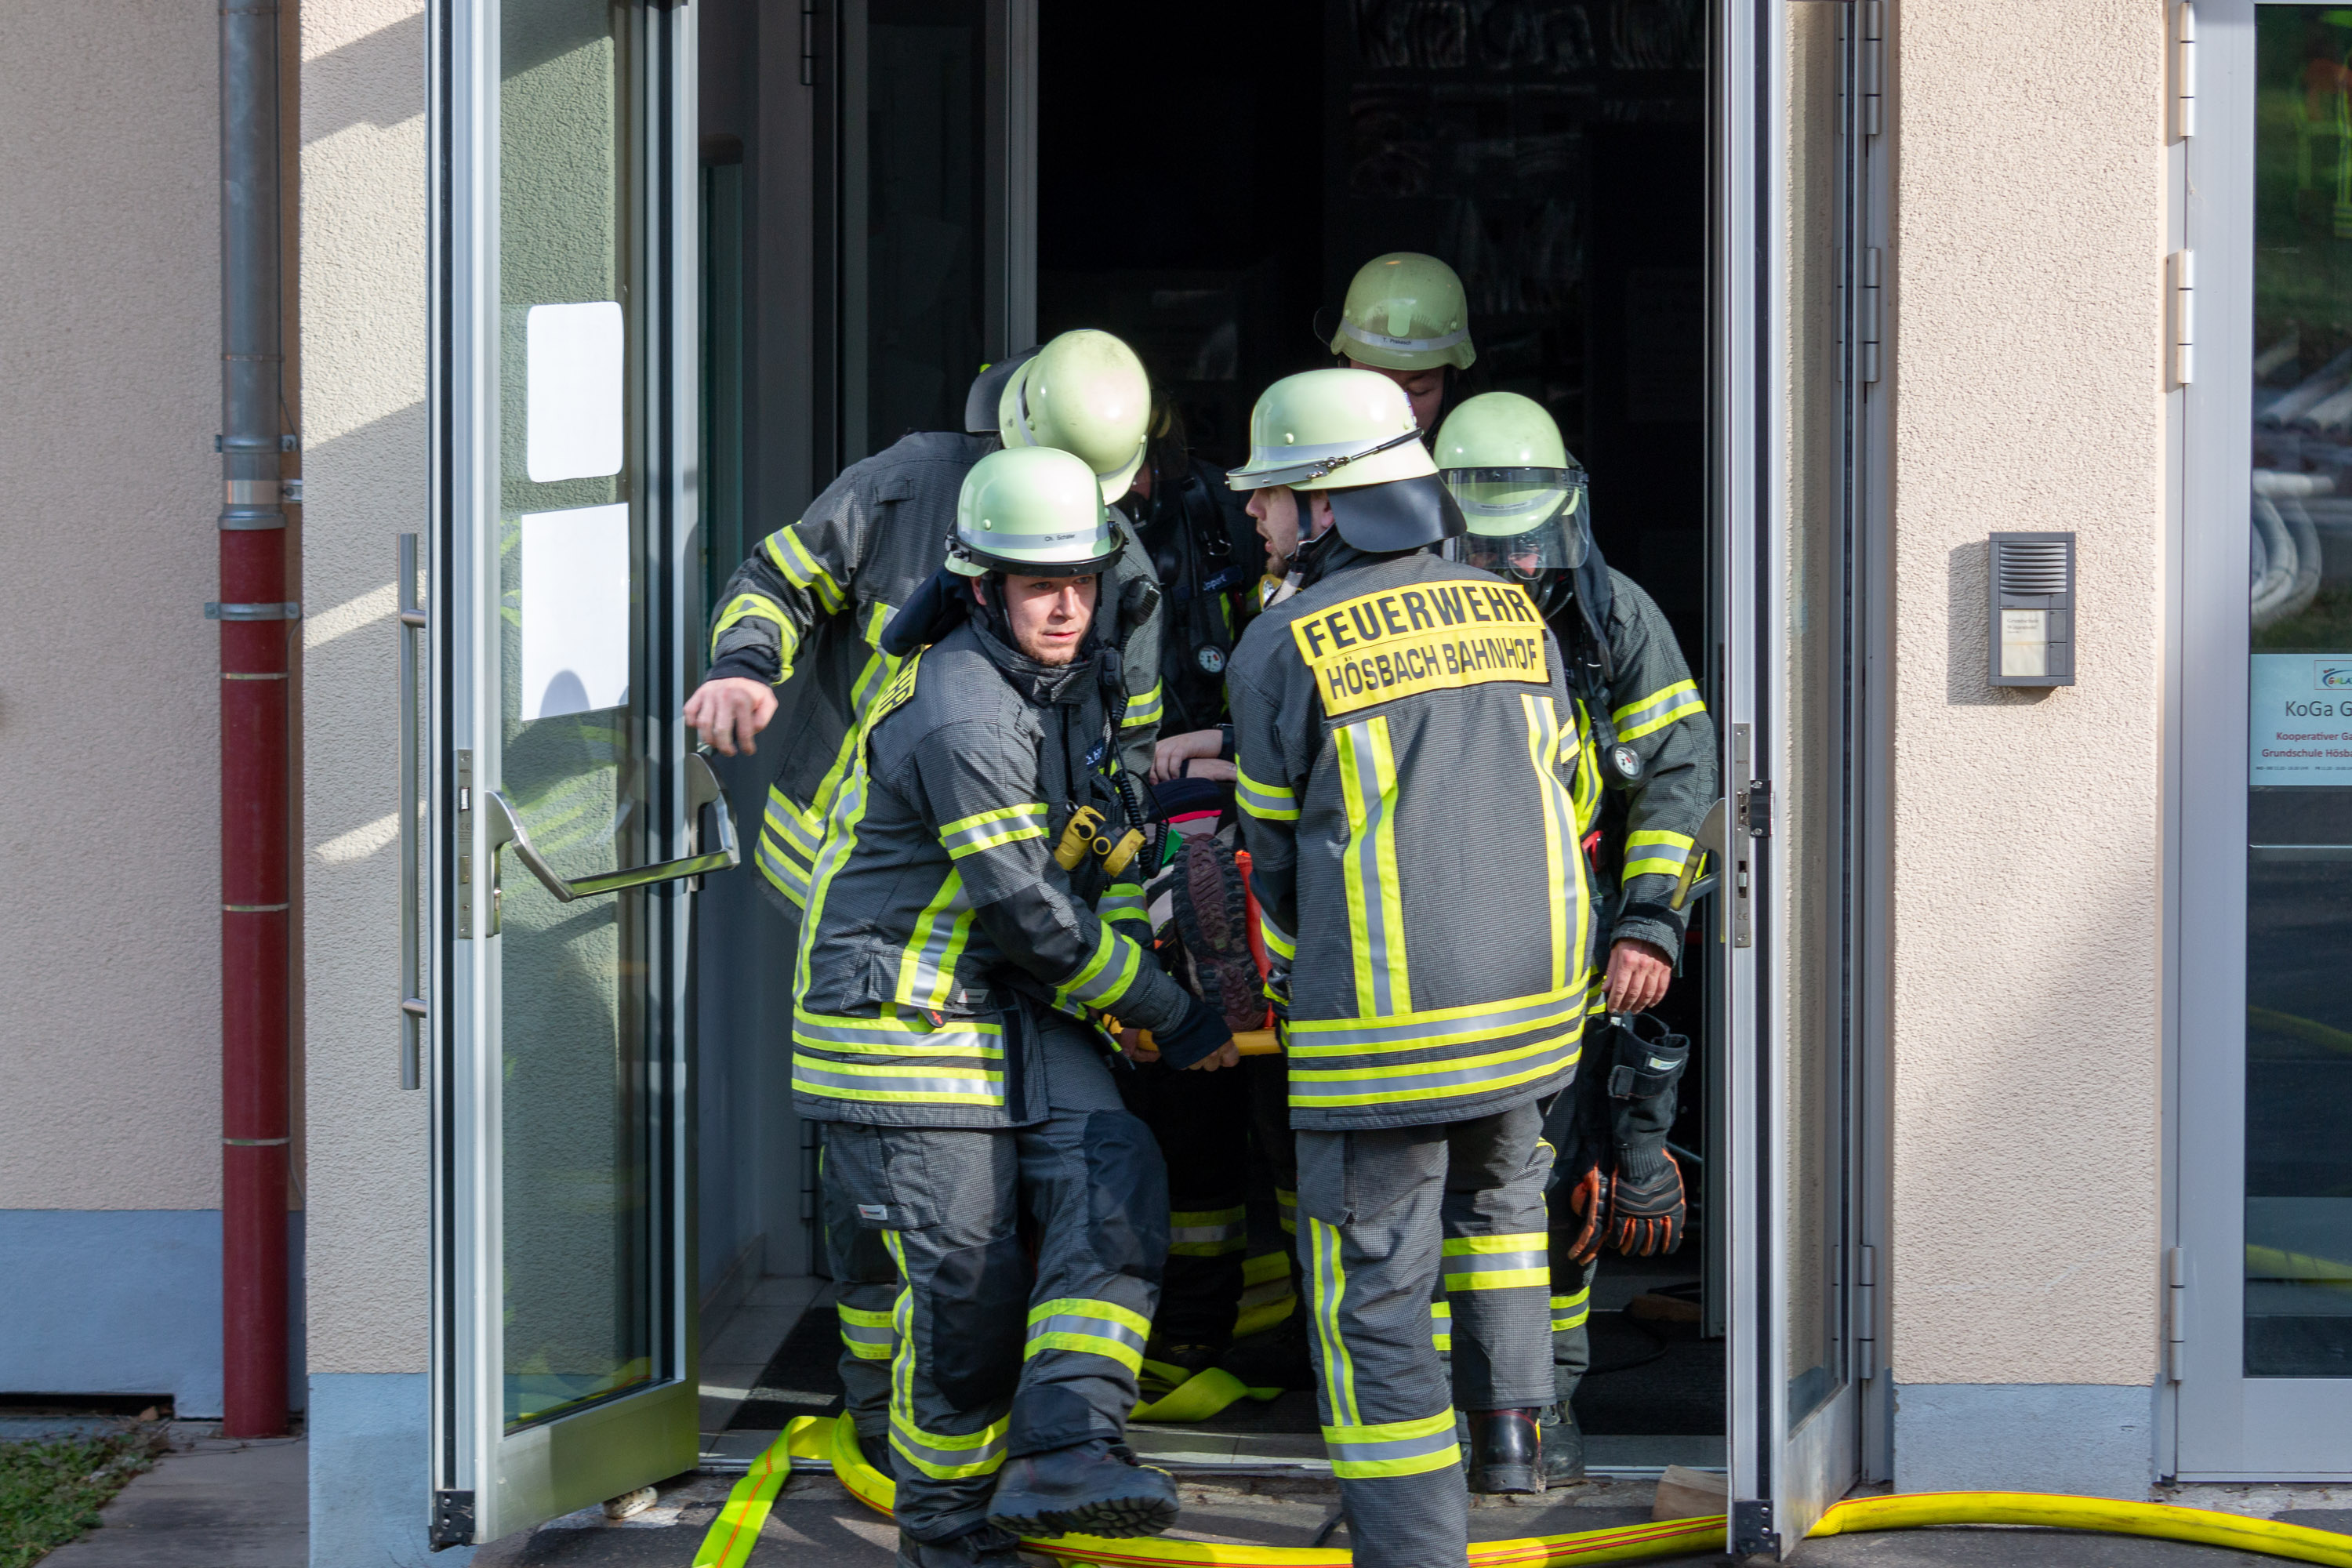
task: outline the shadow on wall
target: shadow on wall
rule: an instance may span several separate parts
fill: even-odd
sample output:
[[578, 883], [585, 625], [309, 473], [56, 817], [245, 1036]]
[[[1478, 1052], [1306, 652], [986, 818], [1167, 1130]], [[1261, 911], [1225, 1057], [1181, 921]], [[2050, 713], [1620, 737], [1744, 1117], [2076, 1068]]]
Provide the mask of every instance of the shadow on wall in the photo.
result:
[[1990, 684], [1990, 658], [1989, 620], [1990, 558], [1990, 539], [1981, 539], [1953, 547], [1948, 552], [1947, 703], [1955, 706], [2027, 706], [2038, 704], [2061, 689], [2050, 687], [1995, 687]]
[[422, 110], [425, 37], [422, 6], [415, 13], [302, 62], [304, 114], [302, 131], [305, 145], [314, 144], [360, 123], [384, 130], [417, 119]]

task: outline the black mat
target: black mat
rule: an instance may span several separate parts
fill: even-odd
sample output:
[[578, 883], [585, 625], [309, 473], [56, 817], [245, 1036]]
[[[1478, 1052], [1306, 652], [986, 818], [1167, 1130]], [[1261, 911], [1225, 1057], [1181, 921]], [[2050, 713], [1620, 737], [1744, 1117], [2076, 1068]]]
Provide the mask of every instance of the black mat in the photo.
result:
[[[1601, 1436], [1716, 1436], [1726, 1431], [1723, 1342], [1699, 1340], [1696, 1324], [1638, 1322], [1616, 1312], [1599, 1311], [1591, 1316], [1594, 1365], [1574, 1401], [1580, 1423], [1588, 1433]], [[730, 1423], [732, 1429], [779, 1430], [796, 1415], [835, 1415], [844, 1408], [836, 1363], [841, 1343], [834, 1313], [821, 1303], [808, 1310], [782, 1344]], [[1202, 1426], [1238, 1433], [1311, 1435], [1319, 1431], [1313, 1394], [1296, 1391], [1267, 1403], [1242, 1400]]]

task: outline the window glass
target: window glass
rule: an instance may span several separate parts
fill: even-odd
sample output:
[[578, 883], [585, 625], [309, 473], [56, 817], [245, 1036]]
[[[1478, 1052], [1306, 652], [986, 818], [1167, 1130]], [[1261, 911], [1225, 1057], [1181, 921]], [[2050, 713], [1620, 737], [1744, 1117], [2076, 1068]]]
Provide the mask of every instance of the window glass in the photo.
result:
[[2249, 550], [2251, 595], [2244, 1367], [2247, 1376], [2352, 1376], [2352, 991], [2343, 981], [2352, 967], [2352, 10], [2322, 5], [2258, 7], [2255, 312]]

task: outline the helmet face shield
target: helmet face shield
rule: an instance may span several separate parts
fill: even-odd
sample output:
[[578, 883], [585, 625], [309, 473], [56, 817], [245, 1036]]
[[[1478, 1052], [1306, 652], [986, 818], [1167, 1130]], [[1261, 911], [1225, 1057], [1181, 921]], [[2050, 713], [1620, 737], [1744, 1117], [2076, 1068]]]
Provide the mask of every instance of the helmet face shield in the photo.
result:
[[1525, 581], [1546, 570], [1572, 570], [1584, 563], [1591, 547], [1585, 471], [1580, 468], [1447, 468], [1442, 478], [1469, 526], [1467, 535], [1447, 542], [1447, 558]]

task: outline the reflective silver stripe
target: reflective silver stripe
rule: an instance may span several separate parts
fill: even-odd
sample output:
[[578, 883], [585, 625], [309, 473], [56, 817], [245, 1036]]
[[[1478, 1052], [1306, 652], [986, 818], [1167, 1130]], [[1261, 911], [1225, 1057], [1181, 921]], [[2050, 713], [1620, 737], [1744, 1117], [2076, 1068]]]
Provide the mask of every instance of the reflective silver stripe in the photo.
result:
[[1391, 804], [1384, 794], [1377, 753], [1384, 736], [1377, 720], [1349, 725], [1341, 732], [1343, 759], [1352, 763], [1363, 820], [1349, 825], [1352, 837], [1347, 850], [1356, 873], [1361, 915], [1364, 952], [1358, 957], [1358, 974], [1369, 974], [1370, 996], [1359, 998], [1360, 1007], [1369, 999], [1370, 1014], [1386, 1017], [1411, 1006], [1411, 996], [1396, 996], [1391, 949], [1403, 943], [1403, 932], [1389, 931], [1386, 918], [1388, 899], [1381, 861], [1383, 826], [1388, 826], [1387, 841], [1393, 847], [1393, 826], [1387, 821]]
[[1466, 327], [1438, 337], [1423, 339], [1399, 337], [1372, 332], [1344, 318], [1339, 328], [1342, 335], [1369, 346], [1387, 348], [1413, 353], [1428, 353], [1452, 347], [1466, 340], [1468, 334]]
[[762, 872], [779, 890], [796, 904], [804, 906], [809, 892], [810, 878], [808, 869], [792, 858], [789, 848], [763, 836], [755, 851]]
[[1044, 835], [1048, 807], [1043, 803], [1024, 804], [951, 825], [939, 836], [941, 844], [953, 858], [1003, 843]]
[[953, 961], [969, 941], [972, 908], [959, 872], [951, 868], [939, 892], [919, 918], [913, 934], [920, 940], [920, 947], [902, 952], [896, 998], [901, 1004], [938, 1006], [947, 1002], [951, 986]]
[[1073, 1334], [1115, 1341], [1140, 1354], [1146, 1344], [1146, 1335], [1125, 1324], [1107, 1318], [1075, 1312], [1061, 1312], [1030, 1322], [1026, 1339], [1034, 1342], [1048, 1334]]
[[[1482, 1274], [1545, 1269], [1548, 1263], [1548, 1251], [1541, 1249], [1521, 1252], [1449, 1256], [1444, 1259], [1443, 1273], [1448, 1289], [1481, 1289], [1475, 1277]], [[1456, 1281], [1468, 1281], [1466, 1286]]]
[[1132, 884], [1117, 884], [1107, 892], [1097, 904], [1097, 912], [1105, 921], [1148, 920], [1148, 906], [1141, 889]]
[[766, 825], [807, 858], [813, 859], [821, 847], [822, 821], [812, 826], [796, 807], [778, 791], [772, 787], [765, 815]]
[[1443, 1063], [1432, 1064], [1435, 1071], [1402, 1073], [1306, 1073], [1293, 1068], [1290, 1076], [1289, 1100], [1293, 1105], [1339, 1102], [1366, 1096], [1389, 1100], [1411, 1098], [1445, 1099], [1518, 1084], [1572, 1065], [1580, 1052], [1580, 1032], [1541, 1043], [1525, 1054], [1508, 1053], [1506, 1061], [1487, 1061], [1467, 1068], [1446, 1068]]
[[1179, 1211], [1171, 1213], [1171, 1253], [1185, 1256], [1219, 1256], [1244, 1250], [1246, 1245], [1246, 1216], [1244, 1208], [1212, 1211]]
[[1132, 696], [1122, 716], [1121, 727], [1126, 728], [1158, 722], [1164, 714], [1164, 684], [1156, 683], [1145, 692]]
[[860, 1359], [872, 1360], [887, 1359], [894, 1352], [896, 1339], [890, 1313], [864, 1311], [837, 1304], [841, 1339], [853, 1355]]
[[[991, 1473], [1001, 1468], [1006, 1450], [1007, 1420], [1000, 1420], [968, 1439], [924, 1433], [896, 1409], [892, 1411], [892, 1447], [928, 1476], [943, 1480]], [[950, 1447], [958, 1442], [969, 1442], [969, 1447]]]
[[793, 1023], [794, 1039], [815, 1044], [919, 1057], [961, 1054], [976, 1047], [982, 1055], [1001, 1056], [1001, 1025], [959, 1021], [934, 1030], [924, 1030], [882, 1019], [866, 1020], [796, 1012]]
[[983, 1105], [1000, 1104], [1003, 1100], [1002, 1075], [994, 1072], [971, 1078], [930, 1076], [910, 1069], [888, 1068], [865, 1073], [823, 1070], [827, 1064], [805, 1056], [795, 1056], [793, 1071], [793, 1087], [829, 1097], [886, 1100], [917, 1095], [929, 1100], [945, 1100]]
[[1298, 801], [1295, 792], [1285, 786], [1263, 784], [1236, 768], [1236, 803], [1245, 811], [1263, 819], [1282, 820], [1297, 819], [1298, 814]]
[[[1419, 1473], [1459, 1463], [1459, 1448], [1453, 1411], [1450, 1407], [1439, 1416], [1419, 1421], [1359, 1426], [1326, 1426], [1323, 1429], [1327, 1450], [1336, 1474], [1344, 1479], [1363, 1479]], [[1397, 1428], [1406, 1429], [1395, 1436], [1383, 1435]]]
[[1536, 998], [1498, 1003], [1491, 1006], [1448, 1009], [1379, 1019], [1291, 1020], [1289, 1052], [1294, 1058], [1338, 1054], [1346, 1049], [1369, 1048], [1408, 1049], [1478, 1035], [1520, 1030], [1569, 1020], [1576, 1015], [1580, 997], [1571, 991]]

